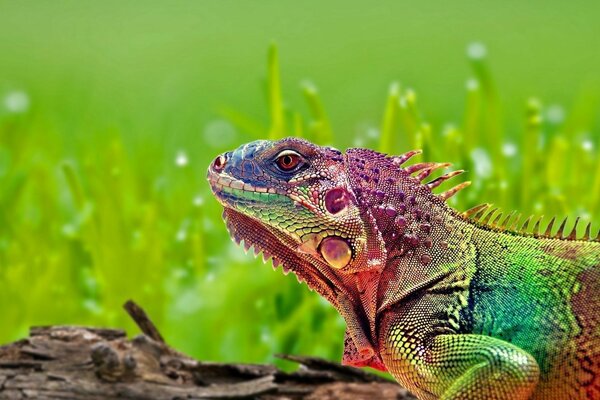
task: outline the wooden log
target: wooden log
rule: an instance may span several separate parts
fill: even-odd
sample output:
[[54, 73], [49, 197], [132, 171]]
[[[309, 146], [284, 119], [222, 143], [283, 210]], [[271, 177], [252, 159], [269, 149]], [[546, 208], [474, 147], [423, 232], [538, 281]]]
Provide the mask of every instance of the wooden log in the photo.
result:
[[285, 372], [271, 365], [214, 363], [195, 360], [170, 348], [142, 309], [134, 303], [128, 302], [126, 308], [144, 333], [129, 340], [123, 330], [68, 326], [32, 327], [28, 338], [0, 347], [0, 399], [149, 399], [164, 400], [187, 399], [262, 399], [266, 400], [327, 399], [415, 399], [407, 391], [393, 382], [359, 369], [344, 366], [317, 358], [286, 355], [280, 357], [300, 364], [295, 372]]

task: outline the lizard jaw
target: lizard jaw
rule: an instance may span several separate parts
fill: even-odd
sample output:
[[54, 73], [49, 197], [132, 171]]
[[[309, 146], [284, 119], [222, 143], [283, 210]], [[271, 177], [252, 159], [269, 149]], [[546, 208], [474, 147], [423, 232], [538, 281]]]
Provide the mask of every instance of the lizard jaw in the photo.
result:
[[236, 243], [244, 246], [246, 252], [252, 248], [255, 256], [262, 255], [264, 261], [272, 260], [274, 268], [281, 266], [285, 275], [292, 271], [300, 283], [305, 282], [310, 289], [319, 293], [333, 304], [337, 304], [338, 289], [334, 283], [317, 268], [290, 249], [289, 244], [285, 243], [280, 232], [276, 232], [264, 226], [257, 220], [229, 207], [225, 207], [223, 217], [232, 240]]

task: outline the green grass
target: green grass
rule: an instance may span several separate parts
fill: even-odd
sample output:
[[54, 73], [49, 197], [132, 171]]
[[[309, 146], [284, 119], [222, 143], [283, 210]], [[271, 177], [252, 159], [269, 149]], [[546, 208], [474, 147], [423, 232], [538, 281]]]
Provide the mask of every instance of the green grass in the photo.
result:
[[[597, 85], [584, 67], [600, 66], [596, 53], [585, 52], [589, 42], [573, 38], [594, 37], [598, 24], [575, 24], [579, 33], [564, 38], [563, 19], [551, 16], [561, 7], [526, 8], [524, 14], [554, 24], [537, 24], [517, 18], [508, 32], [502, 24], [483, 27], [494, 9], [494, 19], [507, 21], [514, 16], [508, 9], [479, 7], [470, 1], [443, 13], [438, 6], [384, 8], [365, 11], [328, 4], [314, 14], [302, 8], [283, 11], [273, 4], [256, 20], [247, 20], [248, 6], [226, 7], [205, 4], [193, 13], [156, 5], [143, 14], [135, 5], [90, 6], [67, 2], [57, 9], [42, 1], [26, 10], [13, 3], [0, 3], [0, 33], [16, 39], [0, 43], [4, 61], [0, 73], [0, 343], [24, 336], [31, 324], [69, 323], [122, 326], [132, 333], [137, 331], [120, 307], [130, 297], [145, 307], [171, 344], [204, 360], [270, 361], [276, 352], [311, 354], [340, 359], [344, 324], [330, 306], [290, 276], [283, 276], [231, 243], [204, 178], [209, 161], [220, 152], [250, 140], [294, 135], [342, 148], [358, 145], [396, 154], [422, 147], [422, 159], [453, 162], [473, 184], [450, 201], [461, 210], [482, 202], [492, 202], [503, 209], [561, 217], [581, 215], [585, 221], [596, 220], [600, 214], [600, 136]], [[331, 25], [324, 46], [318, 33], [280, 16], [324, 27], [337, 12], [344, 17]], [[273, 45], [267, 55], [267, 78], [262, 82], [264, 47], [271, 37], [281, 37], [281, 59]], [[470, 45], [465, 63], [464, 47], [478, 32], [493, 51], [493, 63], [479, 44]], [[583, 23], [594, 14], [569, 8], [569, 16]], [[338, 43], [349, 43], [366, 53], [360, 57]], [[527, 56], [543, 58], [532, 73]], [[533, 88], [544, 95], [542, 100], [526, 98]], [[523, 39], [514, 32], [528, 28], [532, 34]], [[531, 44], [548, 38], [541, 50]], [[236, 30], [225, 27], [226, 15]]]

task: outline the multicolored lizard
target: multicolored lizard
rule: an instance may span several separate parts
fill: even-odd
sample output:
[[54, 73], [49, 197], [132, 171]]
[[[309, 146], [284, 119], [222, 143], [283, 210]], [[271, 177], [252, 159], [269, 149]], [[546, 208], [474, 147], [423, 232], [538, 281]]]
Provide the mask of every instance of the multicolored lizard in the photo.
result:
[[271, 260], [286, 273], [290, 271], [337, 308], [347, 323], [343, 364], [366, 366], [389, 371], [396, 380], [422, 399], [600, 399], [600, 235], [592, 240], [588, 224], [583, 238], [578, 239], [576, 229], [565, 235], [565, 221], [555, 230], [553, 221], [541, 231], [539, 218], [531, 230], [529, 218], [521, 228], [512, 213], [505, 217], [486, 203], [460, 214], [444, 201], [469, 184], [465, 182], [439, 195], [431, 190], [463, 171], [449, 172], [425, 184], [424, 180], [435, 170], [450, 164], [428, 163], [404, 164], [420, 151], [411, 151], [401, 156], [389, 156], [366, 149], [349, 149], [345, 153], [292, 137], [276, 141], [255, 141], [218, 156], [209, 168], [208, 179], [216, 197], [224, 207], [224, 217], [232, 239]]

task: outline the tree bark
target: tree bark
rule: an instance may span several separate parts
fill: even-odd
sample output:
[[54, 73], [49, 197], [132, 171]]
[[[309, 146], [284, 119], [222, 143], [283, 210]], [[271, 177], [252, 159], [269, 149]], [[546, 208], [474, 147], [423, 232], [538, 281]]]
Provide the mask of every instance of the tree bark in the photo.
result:
[[395, 383], [359, 369], [344, 366], [317, 358], [286, 355], [279, 357], [298, 363], [300, 368], [290, 374], [270, 365], [218, 363], [199, 361], [178, 352], [167, 345], [158, 331], [142, 309], [133, 302], [129, 302], [124, 306], [144, 333], [129, 340], [123, 330], [67, 326], [33, 327], [28, 338], [0, 348], [0, 399], [153, 399], [160, 400], [191, 399], [262, 399], [267, 400], [328, 399], [391, 399], [416, 399]]

